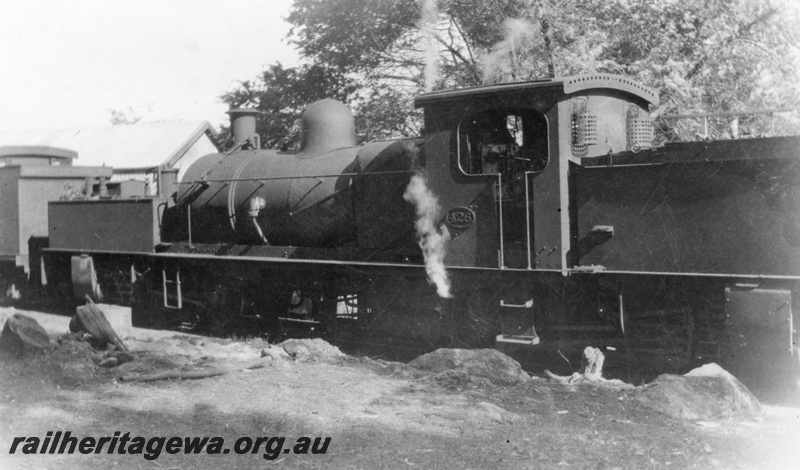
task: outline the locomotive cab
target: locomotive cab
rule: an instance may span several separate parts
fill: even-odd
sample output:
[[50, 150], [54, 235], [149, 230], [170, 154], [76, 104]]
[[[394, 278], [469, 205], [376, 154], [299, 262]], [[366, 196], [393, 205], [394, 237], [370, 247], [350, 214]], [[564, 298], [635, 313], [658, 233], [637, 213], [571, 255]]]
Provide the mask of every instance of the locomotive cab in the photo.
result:
[[[458, 194], [462, 201], [452, 201], [453, 206], [465, 204], [475, 213], [476, 229], [474, 235], [459, 232], [448, 248], [447, 264], [508, 268], [555, 269], [567, 272], [576, 262], [570, 251], [573, 245], [575, 218], [571, 212], [570, 165], [580, 165], [581, 159], [629, 149], [649, 148], [652, 132], [647, 106], [658, 102], [655, 92], [624, 77], [602, 74], [594, 74], [560, 79], [507, 84], [429, 93], [418, 97], [415, 106], [425, 108], [426, 153], [432, 155], [449, 155], [450, 161], [447, 176], [450, 181], [441, 180], [441, 193]], [[438, 168], [429, 165], [428, 173], [436, 172]], [[445, 194], [445, 203], [452, 199]]]
[[526, 239], [528, 233], [527, 226], [530, 222], [530, 204], [533, 203], [528, 183], [546, 168], [549, 158], [547, 138], [547, 122], [543, 115], [531, 109], [519, 108], [503, 108], [494, 110], [483, 111], [467, 117], [459, 123], [457, 134], [457, 156], [458, 168], [464, 175], [479, 176], [489, 176], [497, 179], [491, 186], [493, 204], [503, 204], [502, 233], [504, 248], [508, 247], [508, 262], [514, 264], [520, 253], [524, 254]]

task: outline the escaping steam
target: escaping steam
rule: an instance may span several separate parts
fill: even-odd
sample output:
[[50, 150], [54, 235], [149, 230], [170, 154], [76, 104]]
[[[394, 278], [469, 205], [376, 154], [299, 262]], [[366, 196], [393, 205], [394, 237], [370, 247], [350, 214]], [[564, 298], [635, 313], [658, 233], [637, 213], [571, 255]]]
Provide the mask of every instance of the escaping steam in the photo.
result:
[[438, 20], [438, 12], [436, 0], [423, 0], [421, 7], [421, 15], [419, 27], [421, 36], [422, 48], [424, 52], [424, 88], [425, 92], [430, 92], [434, 88], [438, 73], [437, 50], [435, 38], [435, 27]]
[[430, 281], [436, 286], [438, 295], [443, 298], [451, 298], [450, 284], [444, 264], [444, 259], [446, 251], [446, 244], [450, 238], [449, 230], [444, 226], [438, 228], [436, 223], [439, 215], [440, 209], [437, 198], [427, 186], [425, 177], [418, 173], [412, 177], [402, 198], [410, 202], [416, 207], [417, 220], [415, 224], [420, 246], [423, 253], [427, 275]]
[[509, 78], [514, 79], [514, 71], [519, 61], [519, 54], [521, 43], [525, 40], [532, 36], [535, 30], [533, 25], [524, 19], [511, 19], [505, 20], [505, 35], [504, 39], [495, 45], [483, 58], [483, 77], [484, 83], [490, 83], [494, 77], [499, 75], [504, 82]]

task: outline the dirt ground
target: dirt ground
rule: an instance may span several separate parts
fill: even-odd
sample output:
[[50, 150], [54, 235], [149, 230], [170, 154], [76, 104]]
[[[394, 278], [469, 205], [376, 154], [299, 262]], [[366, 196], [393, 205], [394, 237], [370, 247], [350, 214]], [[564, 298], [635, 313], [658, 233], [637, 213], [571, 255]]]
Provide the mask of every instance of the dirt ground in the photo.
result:
[[[86, 343], [64, 340], [49, 354], [22, 358], [0, 357], [0, 469], [178, 469], [257, 468], [462, 469], [503, 468], [654, 469], [658, 468], [783, 469], [800, 467], [800, 408], [764, 406], [765, 414], [757, 419], [730, 419], [700, 422], [676, 420], [646, 408], [633, 399], [638, 389], [617, 389], [588, 384], [564, 385], [541, 378], [517, 386], [500, 386], [484, 381], [436, 381], [403, 365], [362, 357], [329, 355], [259, 361], [264, 366], [196, 380], [124, 381], [120, 378], [173, 370], [200, 370], [249, 364], [261, 357], [261, 350], [269, 346], [262, 340], [235, 341], [183, 336], [155, 339], [125, 339], [136, 360], [113, 368], [99, 368], [96, 355]], [[228, 449], [240, 437], [286, 437], [285, 450], [300, 437], [331, 437], [326, 454], [283, 452], [265, 458], [266, 447], [253, 454], [169, 454], [164, 450], [152, 461], [141, 454], [95, 453], [87, 455], [27, 454], [8, 454], [15, 436], [44, 437], [48, 431], [68, 431], [79, 438], [113, 436], [116, 431], [142, 437], [223, 437]]]

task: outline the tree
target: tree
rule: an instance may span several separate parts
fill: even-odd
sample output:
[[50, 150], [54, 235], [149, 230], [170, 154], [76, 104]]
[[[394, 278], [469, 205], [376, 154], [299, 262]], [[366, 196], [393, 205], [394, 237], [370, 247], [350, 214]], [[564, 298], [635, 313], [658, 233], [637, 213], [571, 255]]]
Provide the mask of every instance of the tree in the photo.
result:
[[279, 63], [271, 66], [263, 72], [256, 82], [242, 81], [238, 88], [225, 94], [220, 98], [232, 108], [253, 107], [262, 112], [257, 119], [257, 128], [261, 136], [263, 145], [269, 148], [289, 148], [299, 140], [299, 130], [297, 120], [307, 105], [320, 99], [330, 98], [349, 103], [357, 90], [357, 85], [353, 83], [339, 71], [333, 68], [319, 65], [306, 65], [301, 67], [286, 69]]
[[130, 106], [127, 110], [111, 109], [105, 109], [110, 115], [109, 121], [113, 125], [131, 125], [136, 124], [142, 120], [142, 116]]
[[626, 9], [618, 4], [600, 11], [598, 20], [607, 25], [608, 45], [600, 56], [607, 71], [629, 75], [659, 90], [662, 103], [655, 115], [734, 111], [752, 109], [781, 107], [800, 104], [800, 88], [797, 81], [800, 63], [797, 8], [787, 1], [762, 1], [744, 0], [732, 1], [693, 0], [682, 2], [631, 3]]
[[798, 68], [800, 64], [798, 8], [789, 0], [426, 0], [295, 0], [288, 21], [294, 26], [290, 36], [308, 65], [293, 69], [271, 66], [256, 83], [246, 83], [223, 98], [231, 105], [251, 102], [266, 112], [264, 141], [285, 144], [294, 131], [291, 124], [304, 107], [318, 97], [334, 97], [348, 103], [355, 111], [360, 141], [413, 132], [418, 128], [419, 116], [411, 107], [413, 96], [425, 90], [545, 78], [591, 72], [607, 72], [627, 75], [659, 90], [662, 103], [654, 115], [696, 112], [715, 112], [799, 104]]

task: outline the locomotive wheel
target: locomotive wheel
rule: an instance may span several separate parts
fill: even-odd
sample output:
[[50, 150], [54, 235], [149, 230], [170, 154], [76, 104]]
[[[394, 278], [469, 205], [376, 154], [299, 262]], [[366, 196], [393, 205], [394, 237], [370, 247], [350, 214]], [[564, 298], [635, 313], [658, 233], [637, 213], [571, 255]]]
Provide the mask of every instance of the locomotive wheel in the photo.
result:
[[223, 336], [232, 335], [255, 336], [259, 334], [262, 321], [260, 317], [254, 316], [244, 316], [248, 302], [243, 290], [240, 286], [224, 285], [219, 285], [201, 301], [191, 307], [196, 321], [194, 327], [196, 331], [217, 336]]
[[682, 373], [689, 369], [692, 362], [692, 354], [694, 331], [695, 326], [693, 313], [690, 309], [680, 308], [643, 311], [632, 313], [626, 320], [626, 338], [627, 348], [635, 363], [647, 364], [646, 368], [662, 372], [675, 373]]
[[715, 283], [702, 284], [690, 279], [654, 279], [636, 291], [631, 287], [627, 289], [628, 294], [625, 298], [625, 338], [630, 371], [637, 377], [649, 380], [659, 373], [684, 373], [696, 366], [710, 362], [720, 362], [720, 345], [727, 341], [718, 334], [723, 331], [725, 319], [723, 286]]
[[110, 262], [106, 264], [96, 264], [97, 276], [97, 281], [103, 296], [102, 302], [118, 305], [129, 306], [134, 302], [134, 284], [131, 280], [131, 273], [130, 268], [126, 269], [120, 265], [115, 265]]
[[280, 317], [279, 325], [282, 336], [313, 336], [326, 335], [334, 338], [338, 335], [337, 310], [339, 299], [332, 280], [322, 280], [310, 282], [296, 282], [291, 287], [283, 286], [286, 294], [275, 302], [275, 316]]

